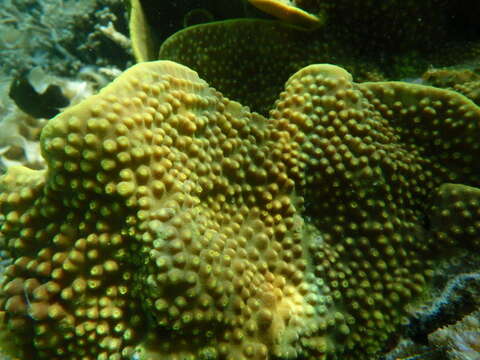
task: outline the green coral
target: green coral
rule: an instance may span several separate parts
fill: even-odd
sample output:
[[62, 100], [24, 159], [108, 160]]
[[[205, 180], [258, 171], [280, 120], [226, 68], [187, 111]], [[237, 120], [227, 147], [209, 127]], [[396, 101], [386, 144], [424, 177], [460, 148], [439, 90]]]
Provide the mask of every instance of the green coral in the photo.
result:
[[477, 46], [470, 44], [457, 44], [453, 47], [447, 45], [433, 50], [418, 46], [391, 52], [384, 48], [366, 51], [366, 47], [345, 39], [332, 27], [327, 27], [314, 31], [308, 31], [277, 21], [254, 19], [237, 19], [198, 25], [187, 28], [174, 34], [161, 45], [158, 58], [179, 62], [194, 69], [213, 86], [229, 97], [242, 103], [263, 114], [267, 114], [284, 83], [288, 78], [303, 67], [313, 63], [333, 63], [344, 67], [353, 74], [358, 82], [375, 80], [417, 78], [432, 64], [446, 65], [456, 63], [459, 56], [463, 60], [477, 57]]
[[312, 63], [326, 63], [330, 62], [343, 65], [354, 73], [360, 72], [367, 67], [372, 72], [376, 66], [367, 62], [363, 62], [355, 56], [358, 52], [355, 48], [346, 46], [337, 46], [335, 39], [321, 32], [309, 32], [277, 21], [254, 19], [236, 19], [190, 27], [173, 35], [162, 44], [158, 58], [176, 61], [194, 69], [213, 86], [229, 97], [249, 106], [254, 110], [266, 114], [281, 91], [286, 80], [298, 70]]
[[[478, 248], [479, 231], [476, 221], [480, 205], [476, 200], [466, 202], [459, 217], [449, 199], [478, 193], [480, 182], [480, 108], [456, 92], [398, 82], [354, 83], [346, 70], [332, 65], [309, 65], [298, 72], [287, 81], [268, 119], [223, 96], [189, 69], [173, 62], [160, 61], [136, 65], [96, 95], [52, 118], [41, 135], [42, 151], [48, 163], [47, 172], [12, 167], [0, 180], [0, 210], [4, 216], [0, 231], [13, 260], [1, 285], [0, 306], [4, 333], [8, 334], [22, 359], [128, 359], [137, 354], [146, 359], [265, 359], [278, 357], [310, 359], [371, 359], [393, 335], [404, 319], [406, 305], [425, 289], [435, 259], [457, 247]], [[456, 232], [456, 223], [468, 231]]]

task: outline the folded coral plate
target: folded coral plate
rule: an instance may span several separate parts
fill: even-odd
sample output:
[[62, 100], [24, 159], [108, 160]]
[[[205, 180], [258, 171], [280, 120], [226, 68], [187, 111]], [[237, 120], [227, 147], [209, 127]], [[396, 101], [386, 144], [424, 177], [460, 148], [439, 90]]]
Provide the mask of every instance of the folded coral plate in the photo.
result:
[[310, 65], [291, 76], [267, 118], [223, 96], [189, 68], [170, 61], [156, 61], [135, 65], [98, 93], [52, 118], [41, 132], [41, 148], [49, 168], [42, 172], [14, 166], [0, 179], [1, 236], [12, 260], [0, 285], [0, 307], [3, 348], [20, 359], [271, 359], [275, 358], [304, 359], [371, 359], [397, 331], [408, 303], [424, 290], [436, 258], [452, 254], [457, 247], [479, 247], [480, 109], [457, 92], [398, 82], [354, 84], [349, 73], [335, 65]]

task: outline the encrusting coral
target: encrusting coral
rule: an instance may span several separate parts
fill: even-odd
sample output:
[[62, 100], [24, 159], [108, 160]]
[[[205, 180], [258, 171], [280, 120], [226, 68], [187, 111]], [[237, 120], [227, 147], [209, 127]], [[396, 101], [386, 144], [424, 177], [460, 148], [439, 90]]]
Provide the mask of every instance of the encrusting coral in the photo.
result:
[[[405, 305], [425, 288], [435, 256], [448, 246], [474, 246], [480, 232], [475, 217], [461, 216], [461, 225], [473, 228], [468, 237], [430, 225], [431, 208], [453, 227], [458, 214], [441, 211], [443, 201], [435, 201], [436, 190], [444, 183], [464, 184], [469, 192], [480, 184], [479, 158], [480, 109], [460, 94], [431, 87], [395, 82], [354, 84], [349, 73], [334, 65], [313, 65], [300, 70], [288, 80], [268, 119], [223, 96], [185, 66], [166, 61], [138, 63], [97, 94], [51, 119], [41, 133], [41, 148], [49, 168], [45, 172], [12, 166], [0, 180], [0, 210], [4, 217], [0, 233], [14, 262], [7, 268], [0, 294], [2, 328], [21, 359], [270, 359], [274, 358], [331, 359], [342, 353], [342, 359], [372, 359], [402, 322]], [[458, 194], [444, 185], [441, 200]], [[478, 211], [479, 203], [470, 202], [464, 207]]]

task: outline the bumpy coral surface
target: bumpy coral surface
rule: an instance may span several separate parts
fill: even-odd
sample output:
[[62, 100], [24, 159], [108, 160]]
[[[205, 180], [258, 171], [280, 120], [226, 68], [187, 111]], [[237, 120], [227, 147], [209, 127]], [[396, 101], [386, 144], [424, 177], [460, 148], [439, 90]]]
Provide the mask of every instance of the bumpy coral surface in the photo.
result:
[[[176, 61], [195, 70], [214, 87], [230, 98], [238, 101], [264, 114], [268, 114], [288, 78], [303, 67], [313, 63], [334, 62], [348, 68], [351, 71], [358, 68], [362, 60], [354, 57], [359, 51], [344, 44], [337, 46], [336, 41], [327, 34], [319, 32], [308, 32], [277, 21], [254, 19], [235, 19], [192, 26], [176, 33], [167, 39], [160, 48], [159, 59]], [[374, 66], [370, 65], [368, 70], [374, 70]]]
[[[178, 62], [198, 72], [200, 76], [226, 96], [263, 114], [268, 114], [288, 78], [305, 66], [314, 63], [333, 63], [343, 67], [353, 74], [357, 82], [393, 79], [417, 79], [433, 64], [441, 66], [458, 63], [459, 58], [472, 60], [475, 64], [480, 56], [480, 46], [470, 44], [463, 46], [461, 42], [451, 46], [436, 47], [432, 51], [412, 46], [406, 50], [392, 52], [383, 47], [372, 52], [366, 51], [367, 46], [357, 45], [348, 38], [347, 40], [330, 25], [315, 31], [306, 31], [279, 21], [256, 19], [235, 19], [191, 26], [174, 34], [164, 41], [159, 49], [158, 59]], [[478, 82], [460, 82], [453, 89], [473, 98], [478, 98]], [[132, 31], [133, 42], [141, 46], [146, 44], [136, 39]], [[345, 26], [351, 36], [351, 29], [356, 27], [350, 24]], [[437, 76], [434, 71], [430, 77], [433, 81]], [[396, 43], [389, 38], [389, 43]], [[366, 36], [368, 43], [370, 38]]]
[[[400, 83], [354, 83], [347, 71], [333, 65], [315, 65], [302, 69], [289, 80], [267, 119], [224, 97], [186, 67], [170, 62], [161, 61], [136, 65], [95, 96], [67, 110], [48, 122], [41, 135], [42, 150], [49, 169], [43, 172], [13, 166], [0, 180], [0, 210], [5, 216], [0, 233], [13, 260], [1, 285], [0, 305], [3, 328], [21, 359], [211, 359], [334, 358], [340, 353], [344, 359], [371, 358], [400, 325], [406, 304], [424, 288], [435, 255], [447, 246], [476, 245], [470, 238], [446, 231], [444, 236], [435, 236], [430, 228], [430, 208], [450, 225], [456, 222], [456, 213], [441, 213], [442, 201], [431, 203], [437, 188], [446, 181], [468, 185], [470, 190], [480, 185], [479, 142], [480, 109], [458, 93], [423, 86]], [[478, 233], [478, 225], [465, 215], [460, 219]], [[470, 201], [466, 206], [473, 212], [480, 204]]]
[[429, 84], [438, 87], [450, 89], [460, 92], [469, 98], [477, 104], [480, 104], [480, 76], [477, 71], [473, 71], [467, 68], [445, 68], [443, 69], [430, 69], [423, 74], [422, 79]]

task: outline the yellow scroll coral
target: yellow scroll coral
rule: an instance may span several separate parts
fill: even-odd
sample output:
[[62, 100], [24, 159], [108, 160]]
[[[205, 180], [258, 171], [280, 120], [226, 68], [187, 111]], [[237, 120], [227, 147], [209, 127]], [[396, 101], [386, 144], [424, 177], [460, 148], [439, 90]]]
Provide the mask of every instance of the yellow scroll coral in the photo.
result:
[[142, 62], [154, 59], [156, 50], [159, 46], [155, 44], [155, 38], [151, 31], [150, 27], [148, 26], [146, 18], [140, 2], [139, 0], [130, 0], [130, 11], [129, 22], [130, 36], [132, 40], [132, 49], [136, 62]]
[[311, 65], [289, 79], [268, 120], [220, 94], [187, 68], [165, 60], [135, 65], [102, 91], [50, 120], [41, 135], [42, 149], [49, 168], [44, 172], [12, 168], [0, 180], [0, 209], [4, 217], [0, 232], [12, 259], [0, 289], [2, 331], [10, 335], [19, 358], [86, 360], [102, 359], [267, 359], [275, 357], [315, 359], [330, 358], [344, 352], [344, 358], [370, 358], [397, 328], [407, 302], [422, 290], [432, 264], [433, 251], [452, 244], [450, 236], [435, 242], [428, 225], [430, 197], [445, 180], [477, 187], [480, 183], [478, 135], [480, 110], [465, 98], [453, 92], [400, 83], [354, 84], [347, 71], [332, 65]]

